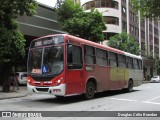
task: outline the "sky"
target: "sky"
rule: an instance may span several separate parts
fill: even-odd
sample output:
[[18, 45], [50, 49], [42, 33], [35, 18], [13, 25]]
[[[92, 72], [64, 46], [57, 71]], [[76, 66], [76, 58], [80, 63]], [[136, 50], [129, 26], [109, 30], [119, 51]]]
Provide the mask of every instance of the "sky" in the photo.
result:
[[35, 0], [41, 3], [45, 4], [49, 6], [54, 7], [57, 1], [58, 0]]

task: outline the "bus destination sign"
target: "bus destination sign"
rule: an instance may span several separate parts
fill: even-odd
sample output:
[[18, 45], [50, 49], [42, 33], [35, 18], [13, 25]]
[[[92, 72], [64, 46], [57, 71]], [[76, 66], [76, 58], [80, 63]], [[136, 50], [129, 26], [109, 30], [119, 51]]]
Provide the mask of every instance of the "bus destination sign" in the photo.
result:
[[31, 48], [36, 47], [42, 46], [51, 45], [59, 44], [64, 42], [64, 40], [63, 36], [51, 36], [53, 37], [48, 37], [37, 40], [32, 41], [31, 46]]

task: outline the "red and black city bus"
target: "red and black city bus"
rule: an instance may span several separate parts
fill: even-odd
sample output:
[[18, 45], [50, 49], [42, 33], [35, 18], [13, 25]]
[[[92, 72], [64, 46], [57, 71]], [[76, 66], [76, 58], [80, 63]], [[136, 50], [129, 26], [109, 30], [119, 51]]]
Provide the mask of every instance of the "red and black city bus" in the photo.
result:
[[86, 40], [73, 36], [66, 34], [53, 34], [55, 35], [50, 35], [38, 38], [32, 41], [30, 46], [28, 58], [28, 79], [27, 86], [29, 93], [46, 93], [57, 96], [57, 97], [71, 95], [80, 94], [84, 94], [87, 99], [93, 98], [96, 92], [100, 92], [110, 90], [125, 89], [132, 92], [133, 87], [137, 86], [142, 84], [143, 76], [143, 66], [141, 57], [107, 46], [102, 45]]

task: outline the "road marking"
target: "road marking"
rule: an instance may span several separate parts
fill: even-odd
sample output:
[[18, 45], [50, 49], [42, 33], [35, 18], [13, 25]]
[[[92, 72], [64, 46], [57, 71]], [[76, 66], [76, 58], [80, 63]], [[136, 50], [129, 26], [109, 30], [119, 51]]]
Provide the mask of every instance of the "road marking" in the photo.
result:
[[125, 99], [113, 98], [108, 98], [110, 99], [123, 101], [136, 102], [137, 102], [137, 100]]
[[146, 101], [147, 102], [149, 102], [158, 98], [160, 98], [160, 96], [156, 97]]
[[[139, 102], [143, 103], [152, 104], [160, 105], [160, 103], [147, 101], [141, 101], [129, 99], [125, 99], [113, 98], [108, 98], [110, 99], [122, 101], [135, 102]], [[153, 99], [156, 99], [160, 97], [160, 96], [155, 98]], [[151, 100], [153, 100], [152, 98]]]
[[152, 102], [147, 101], [143, 101], [141, 102], [146, 103], [153, 104], [160, 105], [160, 103]]

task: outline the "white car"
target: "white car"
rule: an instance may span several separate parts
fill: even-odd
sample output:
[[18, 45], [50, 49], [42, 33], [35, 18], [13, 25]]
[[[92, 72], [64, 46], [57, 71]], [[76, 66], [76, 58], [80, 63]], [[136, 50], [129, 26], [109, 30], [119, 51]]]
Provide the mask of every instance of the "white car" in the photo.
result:
[[15, 72], [16, 75], [18, 79], [18, 84], [25, 84], [26, 86], [27, 82], [27, 72]]
[[156, 75], [158, 76], [154, 76], [151, 78], [151, 82], [160, 82], [160, 76]]

